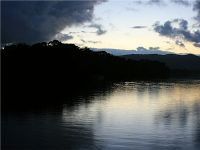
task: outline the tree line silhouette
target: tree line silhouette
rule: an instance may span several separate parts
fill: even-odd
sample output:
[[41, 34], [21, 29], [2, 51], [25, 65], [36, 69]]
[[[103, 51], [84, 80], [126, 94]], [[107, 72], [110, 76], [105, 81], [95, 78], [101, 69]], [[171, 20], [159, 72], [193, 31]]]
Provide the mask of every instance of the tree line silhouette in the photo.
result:
[[81, 48], [73, 44], [64, 44], [56, 40], [55, 40], [48, 43], [44, 42], [32, 45], [22, 44], [14, 44], [9, 46], [5, 46], [1, 51], [2, 59], [2, 97], [8, 99], [13, 99], [14, 97], [21, 98], [29, 98], [34, 97], [39, 94], [46, 95], [56, 94], [57, 95], [71, 91], [75, 88], [81, 87], [86, 88], [90, 84], [98, 82], [113, 81], [124, 81], [140, 79], [154, 79], [167, 78], [169, 74], [169, 69], [162, 63], [154, 61], [144, 61], [146, 60], [136, 61], [111, 55], [103, 51], [97, 52], [92, 51], [88, 48]]
[[168, 54], [164, 55], [152, 54], [147, 54], [143, 55], [139, 54], [129, 54], [131, 55], [126, 55], [122, 56], [122, 57], [133, 60], [138, 60], [138, 61], [142, 60], [157, 61], [161, 62], [166, 64], [166, 65], [170, 70], [170, 77], [177, 78], [197, 78], [197, 80], [200, 76], [200, 58], [198, 55], [190, 54], [181, 55], [175, 54]]

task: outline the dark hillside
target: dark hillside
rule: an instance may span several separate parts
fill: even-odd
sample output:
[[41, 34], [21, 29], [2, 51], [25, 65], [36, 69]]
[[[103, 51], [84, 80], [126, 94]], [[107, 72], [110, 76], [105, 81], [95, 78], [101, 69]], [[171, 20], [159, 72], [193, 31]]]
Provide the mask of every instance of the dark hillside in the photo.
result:
[[126, 55], [121, 57], [126, 58], [136, 61], [147, 60], [152, 61], [156, 61], [161, 62], [166, 64], [168, 68], [170, 68], [172, 76], [177, 76], [175, 75], [182, 76], [199, 76], [200, 78], [200, 57], [195, 55], [190, 54], [186, 55], [177, 55], [173, 54], [163, 55], [158, 55], [154, 54], [150, 55], [138, 55], [132, 54], [134, 55]]
[[200, 57], [195, 55], [190, 54], [186, 55], [174, 55], [176, 54], [159, 55], [154, 54], [148, 55], [140, 55], [135, 54], [131, 55], [126, 55], [122, 57], [129, 58], [135, 60], [149, 60], [162, 62], [167, 64], [166, 65], [172, 69], [179, 69], [196, 70], [200, 70]]
[[54, 95], [56, 97], [71, 93], [81, 87], [86, 88], [93, 83], [109, 81], [123, 81], [139, 79], [155, 79], [166, 78], [168, 75], [168, 68], [162, 63], [154, 61], [139, 61], [127, 60], [124, 58], [113, 56], [105, 52], [94, 52], [86, 48], [82, 49], [73, 44], [63, 44], [58, 41], [52, 41], [48, 43], [39, 43], [31, 46], [24, 44], [12, 45], [4, 48], [1, 53], [2, 57], [2, 74], [3, 104], [5, 101], [8, 105], [17, 103], [21, 100], [25, 100], [29, 102], [31, 98], [35, 101], [48, 99], [48, 103]]

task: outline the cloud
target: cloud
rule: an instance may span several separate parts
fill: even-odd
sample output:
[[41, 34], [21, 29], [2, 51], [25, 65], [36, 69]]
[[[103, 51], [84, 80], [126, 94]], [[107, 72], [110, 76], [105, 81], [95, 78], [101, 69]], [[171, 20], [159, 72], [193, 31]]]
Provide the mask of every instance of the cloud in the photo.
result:
[[147, 48], [140, 46], [142, 47], [138, 47], [135, 51], [135, 54], [159, 54], [160, 55], [171, 54], [171, 52], [167, 51], [160, 50], [160, 47], [151, 47]]
[[185, 47], [184, 43], [181, 41], [177, 40], [176, 39], [175, 44], [181, 47]]
[[192, 25], [192, 28], [199, 29], [200, 27], [200, 23], [196, 23]]
[[200, 0], [196, 0], [194, 4], [193, 9], [195, 11], [197, 11], [197, 16], [195, 18], [199, 23], [200, 21]]
[[[95, 5], [105, 1], [106, 0], [94, 0], [90, 1], [2, 1], [1, 4], [1, 21], [2, 19], [1, 27], [2, 35], [1, 33], [2, 39], [2, 43], [17, 42], [28, 42], [30, 43], [42, 41], [48, 41], [58, 33], [62, 31], [65, 27], [69, 27], [73, 25], [79, 25], [85, 22], [90, 22], [93, 18], [93, 13]], [[100, 34], [103, 32], [99, 29], [98, 33]]]
[[53, 39], [51, 40], [55, 39], [61, 41], [61, 42], [66, 41], [74, 38], [73, 37], [73, 36], [66, 34], [61, 33], [57, 33]]
[[156, 5], [161, 6], [159, 5], [165, 6], [171, 3], [174, 3], [179, 5], [188, 6], [189, 6], [193, 3], [191, 1], [187, 0], [144, 0], [146, 1], [140, 0], [134, 1], [135, 4], [144, 5]]
[[70, 34], [79, 34], [81, 32], [72, 31], [70, 32], [68, 33]]
[[132, 1], [135, 3], [135, 4], [144, 5], [164, 5], [165, 4], [164, 0], [144, 0], [146, 1], [141, 0]]
[[160, 55], [171, 54], [175, 54], [169, 51], [160, 50], [160, 48], [158, 47], [151, 47], [147, 48], [140, 46], [142, 47], [139, 47], [135, 50], [129, 50], [117, 49], [101, 48], [92, 48], [93, 51], [106, 51], [106, 52], [111, 54], [113, 55], [120, 56], [124, 55], [137, 54], [156, 54]]
[[164, 3], [164, 1], [162, 0], [150, 0], [146, 3], [150, 5], [156, 4], [157, 5], [165, 4]]
[[[175, 19], [171, 21], [167, 21], [162, 25], [161, 26], [159, 22], [155, 23], [153, 27], [154, 27], [154, 31], [158, 33], [162, 36], [164, 36], [172, 38], [177, 38], [185, 40], [191, 42], [195, 43], [199, 43], [200, 41], [200, 30], [195, 30], [197, 31], [192, 32], [188, 30], [188, 22], [186, 20], [182, 19]], [[173, 26], [174, 24], [178, 24], [178, 27]], [[178, 41], [179, 45], [183, 45], [179, 42]]]
[[79, 39], [84, 43], [90, 43], [94, 44], [101, 43], [100, 41], [90, 41], [92, 40], [87, 41], [82, 39]]
[[200, 43], [194, 43], [193, 45], [196, 47], [200, 47]]
[[140, 29], [147, 28], [147, 26], [134, 26], [130, 28], [136, 29]]
[[97, 29], [96, 32], [97, 35], [101, 35], [106, 33], [107, 31], [103, 29], [102, 25], [94, 23], [90, 25], [89, 26], [89, 27]]
[[100, 43], [102, 42], [98, 41], [86, 41], [89, 43], [95, 44]]
[[171, 0], [171, 2], [182, 5], [186, 6], [190, 6], [190, 2], [187, 0]]
[[84, 31], [82, 29], [81, 33], [96, 33], [96, 32]]

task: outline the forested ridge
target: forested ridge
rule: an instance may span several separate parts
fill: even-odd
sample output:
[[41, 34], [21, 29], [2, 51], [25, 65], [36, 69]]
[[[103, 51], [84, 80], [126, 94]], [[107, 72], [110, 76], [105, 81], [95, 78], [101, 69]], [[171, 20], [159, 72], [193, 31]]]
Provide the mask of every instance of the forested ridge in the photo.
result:
[[103, 51], [99, 52], [94, 52], [87, 48], [81, 48], [73, 44], [64, 44], [56, 40], [47, 43], [38, 43], [33, 45], [19, 44], [12, 45], [4, 47], [1, 51], [2, 63], [2, 90], [3, 98], [7, 100], [7, 102], [14, 98], [20, 99], [36, 97], [39, 95], [47, 96], [52, 95], [59, 95], [73, 91], [73, 88], [81, 87], [85, 88], [91, 84], [98, 82], [117, 81], [126, 81], [142, 79], [148, 79], [146, 80], [167, 78], [170, 70], [164, 65], [166, 64], [153, 61], [136, 61], [118, 57], [109, 54]]

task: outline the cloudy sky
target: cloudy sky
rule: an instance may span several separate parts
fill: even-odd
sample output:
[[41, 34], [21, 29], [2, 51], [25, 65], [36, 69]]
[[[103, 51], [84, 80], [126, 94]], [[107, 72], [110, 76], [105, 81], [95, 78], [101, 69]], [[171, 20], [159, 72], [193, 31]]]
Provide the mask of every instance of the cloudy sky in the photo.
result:
[[200, 54], [200, 0], [120, 0], [96, 0], [90, 1], [81, 0], [77, 1], [36, 1], [32, 2], [28, 1], [3, 1], [1, 4], [2, 9], [1, 24], [1, 39], [2, 43], [24, 42], [31, 43], [42, 41], [47, 41], [55, 39], [68, 43], [74, 43], [80, 46], [83, 46], [99, 48], [111, 48], [133, 50], [139, 47], [160, 49], [166, 51], [178, 53], [189, 53]]

